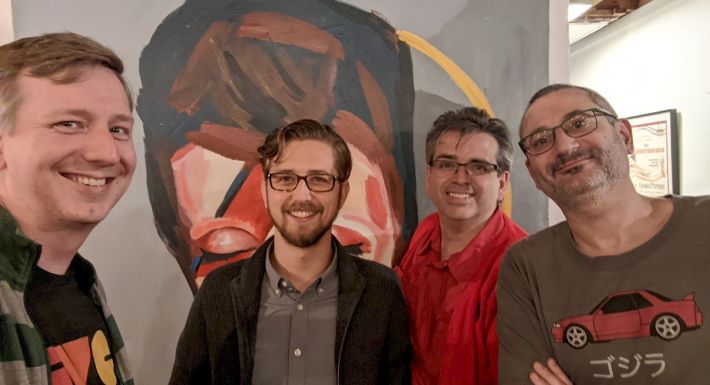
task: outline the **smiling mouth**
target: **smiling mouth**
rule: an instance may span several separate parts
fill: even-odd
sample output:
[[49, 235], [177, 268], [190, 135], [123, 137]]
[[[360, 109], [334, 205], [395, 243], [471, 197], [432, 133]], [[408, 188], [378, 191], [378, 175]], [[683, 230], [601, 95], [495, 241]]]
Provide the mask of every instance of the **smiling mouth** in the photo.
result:
[[446, 195], [453, 198], [458, 199], [468, 199], [473, 197], [473, 194], [468, 193], [452, 192], [446, 192]]
[[583, 169], [585, 162], [592, 158], [585, 158], [583, 159], [578, 159], [560, 166], [560, 167], [555, 170], [556, 175], [558, 173], [564, 175], [573, 175], [577, 173]]
[[288, 213], [292, 216], [302, 219], [310, 217], [315, 215], [317, 211], [289, 211]]
[[115, 178], [93, 178], [84, 176], [69, 174], [64, 174], [62, 175], [68, 179], [86, 186], [95, 187], [100, 187], [105, 185], [110, 182]]

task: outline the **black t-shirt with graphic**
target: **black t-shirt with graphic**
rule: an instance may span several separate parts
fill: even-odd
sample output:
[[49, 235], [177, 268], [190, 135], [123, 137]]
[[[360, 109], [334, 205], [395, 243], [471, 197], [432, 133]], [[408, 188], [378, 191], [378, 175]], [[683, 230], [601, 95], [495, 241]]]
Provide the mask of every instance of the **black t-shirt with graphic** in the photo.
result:
[[117, 384], [113, 354], [110, 349], [106, 324], [100, 310], [91, 298], [89, 283], [80, 283], [73, 263], [65, 275], [55, 275], [35, 266], [25, 293], [25, 303], [31, 320], [44, 338], [49, 360], [53, 385], [64, 385], [81, 384], [94, 385]]

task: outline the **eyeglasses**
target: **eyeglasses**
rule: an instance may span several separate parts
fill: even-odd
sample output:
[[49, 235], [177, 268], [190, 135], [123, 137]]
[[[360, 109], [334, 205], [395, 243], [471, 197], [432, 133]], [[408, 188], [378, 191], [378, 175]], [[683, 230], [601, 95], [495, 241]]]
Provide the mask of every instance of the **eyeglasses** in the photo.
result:
[[449, 159], [436, 159], [430, 164], [433, 168], [435, 170], [441, 174], [446, 175], [452, 175], [456, 173], [459, 166], [465, 167], [465, 169], [468, 175], [483, 175], [498, 170], [498, 165], [490, 163], [484, 161], [476, 160], [466, 163], [459, 163]]
[[325, 173], [321, 174], [311, 174], [304, 176], [297, 175], [293, 173], [282, 173], [271, 173], [266, 176], [272, 189], [279, 191], [294, 191], [301, 180], [304, 180], [308, 189], [313, 192], [327, 192], [333, 190], [336, 180], [340, 181], [340, 178]]
[[545, 128], [539, 129], [519, 141], [519, 145], [523, 152], [528, 155], [538, 155], [548, 151], [555, 145], [555, 130], [560, 127], [568, 137], [574, 138], [578, 138], [591, 133], [597, 128], [597, 115], [606, 116], [615, 120], [619, 119], [615, 115], [611, 113], [598, 108], [592, 108], [580, 112], [572, 117], [564, 121], [560, 125], [550, 128]]

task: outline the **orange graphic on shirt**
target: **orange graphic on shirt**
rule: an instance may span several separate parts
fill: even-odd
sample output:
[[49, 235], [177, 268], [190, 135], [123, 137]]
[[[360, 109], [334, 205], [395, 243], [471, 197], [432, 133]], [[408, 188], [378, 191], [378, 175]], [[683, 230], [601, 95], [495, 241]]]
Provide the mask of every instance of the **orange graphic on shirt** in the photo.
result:
[[92, 359], [99, 377], [104, 385], [116, 385], [117, 381], [115, 373], [113, 360], [111, 356], [107, 338], [102, 331], [98, 330], [93, 336], [90, 343], [88, 336], [47, 348], [50, 367], [57, 367], [51, 371], [51, 384], [56, 385], [86, 385]]

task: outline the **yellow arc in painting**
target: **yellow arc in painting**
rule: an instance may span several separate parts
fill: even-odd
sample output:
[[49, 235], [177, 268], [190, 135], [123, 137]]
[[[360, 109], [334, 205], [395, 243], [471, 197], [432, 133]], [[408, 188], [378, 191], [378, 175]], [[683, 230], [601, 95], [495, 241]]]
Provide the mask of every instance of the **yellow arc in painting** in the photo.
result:
[[[406, 31], [396, 31], [399, 39], [418, 51], [431, 59], [436, 63], [451, 77], [454, 82], [462, 91], [473, 105], [486, 110], [491, 117], [495, 116], [493, 111], [486, 97], [480, 88], [460, 67], [439, 50], [424, 39], [413, 33]], [[509, 182], [502, 204], [503, 211], [510, 216], [512, 213], [512, 192], [511, 185]]]

